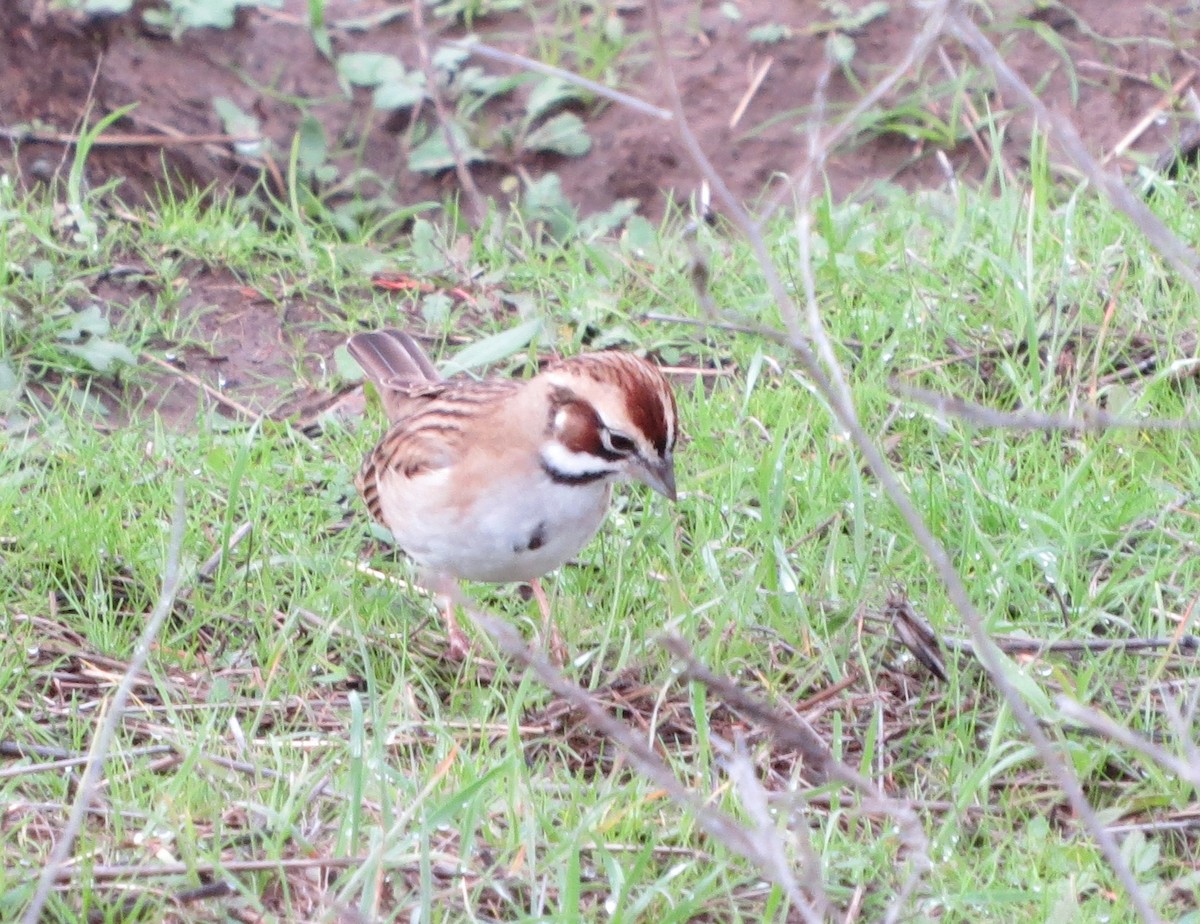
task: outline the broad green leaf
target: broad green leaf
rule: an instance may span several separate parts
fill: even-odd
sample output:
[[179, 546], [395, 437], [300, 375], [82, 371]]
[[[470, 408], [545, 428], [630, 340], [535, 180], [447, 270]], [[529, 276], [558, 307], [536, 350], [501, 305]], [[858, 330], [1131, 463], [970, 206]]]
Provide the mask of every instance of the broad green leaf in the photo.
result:
[[748, 29], [747, 37], [752, 44], [763, 45], [773, 44], [793, 38], [794, 32], [790, 27], [784, 24], [770, 23]]
[[93, 303], [70, 315], [69, 319], [57, 336], [62, 340], [80, 340], [88, 336], [103, 336], [108, 334], [111, 328], [109, 322], [103, 315], [99, 306]]
[[133, 7], [133, 0], [86, 0], [83, 7], [84, 12], [91, 14], [120, 14], [128, 12]]
[[880, 0], [876, 0], [867, 4], [857, 12], [849, 10], [838, 19], [837, 24], [839, 29], [851, 32], [859, 31], [871, 22], [888, 14], [889, 10], [889, 4]]
[[327, 141], [323, 126], [320, 121], [310, 114], [304, 114], [297, 129], [299, 135], [298, 152], [298, 164], [300, 169], [307, 173], [312, 173], [325, 163], [327, 155]]
[[558, 240], [564, 240], [575, 233], [578, 228], [578, 215], [576, 207], [568, 200], [563, 192], [560, 178], [556, 173], [551, 172], [526, 185], [519, 204], [521, 215], [529, 222], [542, 222], [553, 237]]
[[526, 104], [526, 115], [531, 122], [547, 115], [565, 103], [585, 100], [589, 97], [582, 89], [558, 77], [545, 77], [538, 80], [531, 91]]
[[353, 85], [363, 87], [375, 87], [386, 82], [402, 80], [407, 72], [401, 61], [393, 55], [373, 52], [352, 52], [341, 55], [338, 59], [337, 68], [339, 75]]
[[553, 117], [526, 135], [522, 146], [527, 150], [555, 152], [566, 156], [582, 156], [590, 150], [591, 141], [583, 121], [572, 112], [563, 112]]
[[75, 344], [64, 343], [59, 346], [63, 351], [81, 359], [98, 372], [107, 373], [117, 364], [132, 365], [136, 363], [136, 357], [129, 348], [123, 344], [101, 337], [90, 337]]
[[410, 236], [409, 254], [415, 259], [417, 271], [423, 275], [434, 275], [444, 270], [447, 265], [447, 258], [440, 244], [434, 224], [425, 218], [419, 218], [414, 222]]
[[[455, 163], [455, 159], [447, 143], [445, 130], [440, 125], [434, 127], [426, 139], [412, 149], [408, 157], [408, 168], [415, 172], [435, 172], [453, 167]], [[463, 160], [468, 163], [488, 160], [486, 154], [471, 144], [463, 128], [456, 122], [450, 122], [449, 129], [457, 143], [458, 151]]]
[[423, 319], [430, 327], [436, 327], [444, 325], [450, 317], [454, 304], [453, 300], [443, 292], [432, 292], [422, 297], [420, 304], [420, 312]]
[[826, 53], [830, 60], [839, 65], [847, 65], [855, 58], [856, 48], [855, 41], [843, 32], [831, 32], [826, 40]]
[[489, 366], [508, 358], [523, 349], [539, 335], [543, 326], [543, 319], [538, 316], [515, 327], [475, 342], [460, 351], [451, 359], [442, 364], [442, 373], [450, 375], [484, 366]]
[[471, 53], [468, 49], [443, 45], [436, 50], [432, 57], [432, 64], [436, 70], [448, 73], [454, 72], [469, 58]]
[[0, 359], [0, 410], [6, 412], [14, 406], [21, 393], [21, 385], [19, 377], [13, 367], [5, 359]]
[[[635, 213], [639, 204], [639, 200], [635, 198], [626, 198], [615, 201], [607, 210], [590, 214], [579, 222], [578, 231], [580, 237], [589, 240], [610, 234], [621, 226], [628, 219], [632, 216], [636, 219]], [[655, 239], [657, 246], [657, 235]]]
[[375, 88], [372, 101], [375, 109], [389, 111], [409, 108], [420, 102], [425, 95], [425, 81], [423, 73], [413, 72], [398, 78], [385, 81]]
[[352, 358], [345, 344], [340, 344], [333, 350], [333, 363], [334, 369], [339, 379], [349, 382], [357, 382], [364, 380], [364, 372], [357, 362]]
[[[257, 118], [243, 111], [231, 100], [226, 97], [215, 97], [213, 101], [213, 108], [222, 122], [224, 130], [227, 134], [252, 138], [260, 136], [260, 124]], [[261, 140], [235, 142], [234, 149], [245, 156], [260, 156], [264, 145]]]

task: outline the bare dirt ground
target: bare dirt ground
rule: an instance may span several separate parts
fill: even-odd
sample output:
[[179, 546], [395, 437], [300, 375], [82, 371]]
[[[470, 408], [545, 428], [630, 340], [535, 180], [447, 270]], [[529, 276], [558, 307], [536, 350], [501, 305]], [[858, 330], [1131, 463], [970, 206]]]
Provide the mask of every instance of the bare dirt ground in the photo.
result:
[[[151, 197], [165, 182], [248, 192], [264, 175], [267, 188], [279, 187], [293, 136], [304, 112], [318, 118], [330, 142], [330, 159], [343, 177], [357, 167], [371, 171], [396, 205], [441, 198], [458, 184], [453, 170], [434, 175], [412, 173], [405, 165], [415, 119], [433, 119], [431, 110], [390, 115], [373, 110], [369, 91], [343, 88], [333, 65], [314, 45], [303, 0], [286, 0], [279, 10], [245, 10], [232, 30], [190, 30], [174, 40], [147, 27], [139, 11], [103, 21], [55, 10], [43, 0], [0, 5], [0, 135], [12, 143], [0, 149], [0, 167], [32, 185], [65, 169], [75, 133], [124, 105], [137, 107], [106, 129], [87, 163], [92, 186], [117, 178], [119, 196], [128, 203]], [[1072, 117], [1096, 153], [1118, 152], [1112, 163], [1128, 172], [1172, 147], [1197, 116], [1187, 103], [1198, 60], [1193, 56], [1200, 16], [1152, 4], [1080, 0], [1070, 8], [1008, 2], [987, 28], [1008, 62], [1055, 109]], [[803, 162], [810, 108], [832, 27], [831, 4], [746, 0], [730, 3], [663, 0], [673, 67], [692, 126], [716, 168], [739, 196], [751, 201]], [[868, 194], [882, 181], [915, 188], [947, 182], [939, 151], [960, 178], [981, 179], [991, 159], [985, 117], [1003, 129], [1005, 167], [1018, 169], [1029, 151], [1030, 120], [986, 80], [963, 50], [949, 42], [879, 104], [861, 130], [831, 152], [826, 179], [837, 197]], [[671, 124], [608, 102], [579, 109], [594, 143], [583, 158], [513, 150], [471, 168], [484, 194], [504, 198], [507, 178], [559, 173], [566, 196], [588, 214], [632, 196], [649, 217], [661, 216], [669, 197], [687, 198], [701, 177], [675, 141]], [[278, 307], [250, 292], [236, 298], [237, 280], [200, 270], [188, 281], [197, 304], [225, 306], [203, 322], [213, 344], [207, 355], [189, 357], [197, 376], [264, 408], [287, 403], [279, 392], [254, 396], [274, 373], [287, 374], [296, 345], [241, 336], [248, 316], [254, 331], [279, 328]], [[835, 119], [900, 61], [921, 23], [911, 8], [893, 3], [885, 14], [845, 33], [855, 42], [850, 64], [834, 72], [828, 91], [828, 116]], [[372, 0], [330, 0], [327, 11], [333, 51], [386, 51], [418, 69], [418, 47], [405, 5]], [[669, 102], [654, 57], [647, 14], [638, 4], [621, 4], [610, 11], [631, 41], [610, 69], [622, 88], [657, 106]], [[493, 46], [537, 57], [539, 47], [568, 48], [564, 23], [508, 14], [474, 20], [471, 31]], [[223, 96], [257, 119], [275, 154], [265, 161], [236, 154], [213, 104]], [[501, 125], [521, 103], [508, 97], [489, 104], [486, 118]], [[428, 15], [433, 38], [463, 35], [463, 26]], [[770, 44], [752, 41], [754, 28], [771, 25], [789, 37]], [[479, 60], [487, 73], [513, 73], [511, 66]], [[598, 7], [581, 8], [583, 27], [600, 14]], [[124, 293], [112, 285], [103, 295], [119, 305]], [[173, 410], [186, 419], [195, 404], [186, 400]]]
[[[286, 152], [303, 108], [318, 116], [330, 137], [362, 146], [362, 164], [394, 183], [399, 203], [418, 201], [454, 188], [453, 172], [434, 177], [410, 174], [403, 165], [407, 118], [380, 119], [364, 91], [345, 96], [331, 63], [313, 46], [301, 1], [289, 0], [281, 10], [246, 11], [232, 30], [192, 30], [177, 40], [154, 34], [133, 13], [104, 22], [6, 4], [0, 10], [0, 126], [11, 139], [36, 130], [19, 148], [20, 176], [32, 180], [57, 167], [64, 157], [64, 139], [84, 123], [131, 103], [138, 107], [108, 131], [109, 141], [92, 159], [92, 182], [120, 176], [125, 199], [150, 193], [162, 180], [164, 158], [175, 178], [220, 188], [248, 184], [257, 166], [237, 159], [228, 144], [187, 142], [223, 133], [212, 100], [225, 96], [258, 118], [279, 152]], [[775, 173], [791, 171], [802, 159], [808, 107], [822, 66], [830, 16], [821, 4], [739, 0], [740, 20], [733, 21], [716, 2], [665, 0], [672, 59], [689, 118], [714, 164], [741, 196], [752, 200]], [[991, 29], [1006, 58], [1054, 109], [1071, 114], [1095, 152], [1110, 152], [1177, 80], [1194, 76], [1197, 25], [1153, 4], [1081, 0], [1066, 10], [1020, 4]], [[1023, 124], [1004, 115], [1008, 101], [974, 81], [956, 95], [948, 87], [968, 64], [951, 42], [947, 60], [928, 62], [879, 107], [889, 114], [837, 151], [828, 164], [829, 183], [842, 198], [879, 179], [911, 185], [943, 182], [944, 175], [931, 156], [937, 144], [912, 137], [911, 125], [949, 123], [950, 162], [969, 175], [983, 161], [967, 128], [985, 99], [1002, 124]], [[661, 213], [664, 193], [693, 191], [699, 178], [674, 141], [670, 124], [609, 104], [584, 114], [595, 145], [585, 158], [527, 154], [474, 169], [483, 188], [493, 191], [519, 167], [534, 175], [551, 168], [561, 175], [567, 196], [588, 212], [633, 195], [651, 215]], [[895, 3], [892, 10], [854, 33], [856, 51], [848, 69], [834, 75], [830, 89], [830, 114], [843, 110], [899, 60], [920, 24], [910, 11]], [[335, 50], [386, 50], [417, 68], [417, 50], [408, 16], [363, 31], [331, 30]], [[476, 20], [473, 31], [490, 44], [536, 56], [536, 46], [558, 28], [510, 15]], [[668, 102], [647, 38], [634, 42], [617, 71], [631, 92], [659, 106]], [[1135, 141], [1133, 150], [1159, 153], [1175, 135], [1172, 101]], [[352, 12], [358, 22], [396, 7], [374, 0], [328, 3], [334, 25]], [[792, 38], [767, 45], [752, 43], [750, 30], [767, 24], [789, 28]], [[635, 7], [619, 14], [626, 35], [643, 37], [649, 28], [645, 13]], [[1007, 152], [1016, 163], [1024, 156], [1029, 131], [1018, 126], [1008, 139]], [[462, 35], [463, 29], [431, 18], [440, 35]], [[505, 73], [513, 68], [484, 61], [486, 70]], [[964, 102], [975, 109], [954, 114], [951, 107]]]

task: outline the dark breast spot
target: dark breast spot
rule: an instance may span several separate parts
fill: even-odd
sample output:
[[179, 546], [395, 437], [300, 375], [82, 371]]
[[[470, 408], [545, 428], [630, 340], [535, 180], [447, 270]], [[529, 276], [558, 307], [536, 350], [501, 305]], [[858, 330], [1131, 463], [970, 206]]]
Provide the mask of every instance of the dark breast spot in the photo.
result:
[[519, 543], [514, 546], [514, 552], [530, 551], [534, 551], [540, 548], [545, 544], [546, 538], [545, 534], [546, 526], [545, 522], [542, 522], [537, 525], [528, 539], [523, 545]]

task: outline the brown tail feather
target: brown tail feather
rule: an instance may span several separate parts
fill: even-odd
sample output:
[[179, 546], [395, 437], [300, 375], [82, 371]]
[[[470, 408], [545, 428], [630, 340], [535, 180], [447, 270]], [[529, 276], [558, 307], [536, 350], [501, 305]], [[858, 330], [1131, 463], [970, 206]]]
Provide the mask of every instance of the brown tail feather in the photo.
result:
[[441, 381], [441, 376], [413, 337], [399, 330], [388, 329], [354, 334], [346, 344], [350, 353], [376, 387], [389, 419], [395, 420], [404, 415], [407, 404], [403, 392], [413, 386]]
[[441, 376], [417, 343], [410, 335], [395, 329], [377, 331], [360, 333], [351, 336], [347, 344], [348, 350], [370, 378], [379, 385], [398, 387], [425, 382], [440, 382]]

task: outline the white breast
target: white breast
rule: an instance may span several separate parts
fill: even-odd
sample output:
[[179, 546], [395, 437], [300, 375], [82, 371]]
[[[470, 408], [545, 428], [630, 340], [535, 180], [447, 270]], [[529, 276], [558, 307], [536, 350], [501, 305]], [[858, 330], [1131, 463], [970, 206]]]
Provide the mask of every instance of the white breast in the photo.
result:
[[398, 477], [380, 493], [382, 515], [400, 547], [422, 567], [460, 579], [498, 583], [532, 580], [558, 567], [578, 553], [594, 537], [607, 512], [612, 487], [607, 480], [579, 485], [559, 485], [539, 473], [539, 480], [532, 483], [529, 477], [498, 479], [469, 505], [460, 507], [445, 502], [450, 489], [448, 468], [409, 478]]

